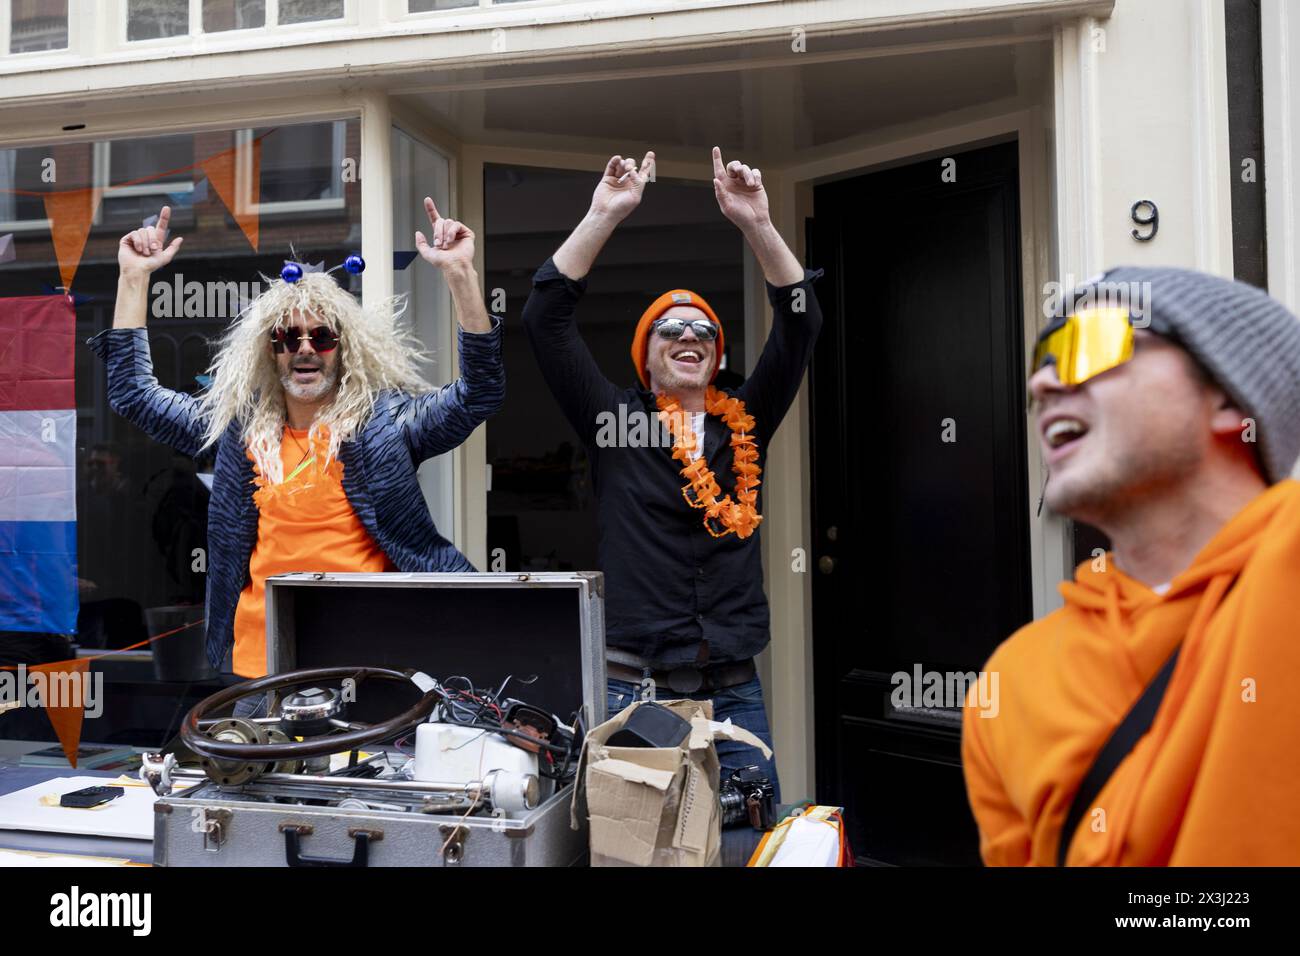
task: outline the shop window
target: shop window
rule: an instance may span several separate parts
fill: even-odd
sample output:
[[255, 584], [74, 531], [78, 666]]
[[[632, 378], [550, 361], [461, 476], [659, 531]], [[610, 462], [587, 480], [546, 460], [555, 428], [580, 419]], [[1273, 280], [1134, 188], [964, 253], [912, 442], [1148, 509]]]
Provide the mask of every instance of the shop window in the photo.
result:
[[[392, 130], [391, 158], [393, 201], [394, 249], [404, 268], [394, 270], [394, 292], [406, 297], [406, 318], [432, 357], [432, 363], [423, 370], [428, 381], [436, 387], [451, 382], [456, 367], [452, 357], [453, 329], [457, 326], [451, 312], [450, 293], [440, 273], [418, 257], [408, 258], [415, 251], [414, 232], [421, 229], [427, 237], [431, 232], [422, 200], [429, 195], [444, 216], [450, 215], [450, 165], [447, 157], [397, 128]], [[434, 522], [444, 534], [451, 534], [453, 514], [452, 456], [444, 455], [420, 464], [419, 481]]]
[[[156, 442], [109, 408], [104, 367], [83, 342], [113, 324], [119, 239], [166, 203], [173, 208], [173, 232], [186, 238], [178, 258], [150, 278], [148, 333], [155, 374], [161, 385], [186, 394], [198, 394], [216, 341], [246, 301], [264, 288], [261, 276], [276, 276], [287, 258], [333, 267], [360, 248], [361, 185], [334, 156], [359, 156], [360, 122], [354, 119], [0, 150], [0, 235], [12, 232], [13, 261], [0, 263], [0, 311], [9, 297], [48, 295], [64, 283], [68, 245], [55, 250], [43, 194], [96, 186], [103, 190], [71, 282], [74, 304], [76, 566], [68, 585], [80, 598], [74, 634], [0, 630], [0, 665], [96, 657], [204, 618], [208, 510], [212, 465], [210, 452], [191, 460]], [[198, 700], [233, 678], [206, 670], [201, 625], [164, 639], [176, 653], [156, 654], [150, 645], [90, 665], [104, 676], [104, 714], [82, 724], [85, 742], [159, 747], [176, 734], [176, 722]], [[54, 743], [54, 731], [40, 708], [21, 708], [0, 718], [0, 738]], [[361, 278], [339, 270], [334, 276], [359, 298]], [[42, 161], [57, 160], [57, 180], [41, 181]], [[297, 209], [276, 204], [292, 195], [316, 204]], [[256, 142], [262, 162], [256, 179], [251, 155]], [[314, 184], [304, 193], [290, 190], [294, 179]], [[13, 219], [31, 228], [14, 229]]]

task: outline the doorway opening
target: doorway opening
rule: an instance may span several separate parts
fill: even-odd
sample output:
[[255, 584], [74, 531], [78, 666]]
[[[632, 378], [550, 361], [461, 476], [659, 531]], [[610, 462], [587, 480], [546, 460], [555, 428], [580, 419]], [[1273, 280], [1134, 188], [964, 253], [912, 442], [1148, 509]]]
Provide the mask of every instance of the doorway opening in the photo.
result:
[[[491, 471], [487, 498], [489, 569], [498, 570], [549, 571], [597, 569], [597, 529], [586, 452], [549, 393], [519, 318], [535, 271], [553, 254], [587, 209], [600, 172], [508, 165], [489, 165], [484, 168], [485, 240], [485, 285], [490, 300], [496, 290], [504, 290], [509, 319], [502, 351], [509, 381], [504, 407], [487, 423], [487, 457]], [[594, 265], [576, 315], [580, 333], [606, 378], [622, 387], [636, 381], [628, 350], [636, 323], [647, 305], [669, 288], [689, 288], [708, 299], [726, 325], [728, 368], [743, 377], [745, 355], [743, 237], [719, 212], [711, 182], [661, 178], [650, 184], [639, 208], [618, 228]]]
[[978, 864], [978, 836], [966, 799], [960, 759], [961, 699], [900, 705], [896, 690], [930, 674], [975, 675], [999, 643], [1032, 617], [1026, 440], [1017, 143], [959, 149], [814, 187], [815, 216], [810, 225], [810, 259], [828, 270], [819, 292], [826, 319], [811, 369], [812, 521], [817, 558], [813, 596], [817, 794], [821, 803], [852, 803], [850, 845], [869, 860], [898, 864]]

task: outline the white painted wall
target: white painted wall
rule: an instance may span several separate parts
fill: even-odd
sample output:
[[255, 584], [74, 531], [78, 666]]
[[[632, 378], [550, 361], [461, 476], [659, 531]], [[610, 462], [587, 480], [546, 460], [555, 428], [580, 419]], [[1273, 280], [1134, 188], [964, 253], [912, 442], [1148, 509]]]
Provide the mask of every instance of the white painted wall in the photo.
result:
[[[1117, 0], [1111, 17], [1101, 20], [1089, 19], [1063, 29], [1058, 40], [1057, 116], [1060, 271], [1081, 280], [1115, 264], [1176, 265], [1232, 276], [1232, 255], [1226, 71], [1223, 8], [1220, 0]], [[1153, 200], [1159, 209], [1160, 229], [1152, 242], [1139, 242], [1132, 237], [1131, 206], [1140, 199]]]
[[1264, 167], [1269, 292], [1300, 315], [1300, 6], [1292, 0], [1261, 0], [1262, 66], [1265, 152]]

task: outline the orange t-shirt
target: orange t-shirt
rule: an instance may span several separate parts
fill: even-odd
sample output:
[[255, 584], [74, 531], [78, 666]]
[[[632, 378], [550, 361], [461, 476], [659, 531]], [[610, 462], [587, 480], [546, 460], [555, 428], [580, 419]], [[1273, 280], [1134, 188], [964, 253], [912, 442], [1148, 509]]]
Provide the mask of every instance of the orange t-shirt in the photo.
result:
[[233, 671], [247, 679], [267, 674], [265, 631], [265, 577], [290, 572], [381, 572], [395, 569], [391, 562], [369, 535], [354, 512], [342, 486], [343, 465], [337, 458], [324, 467], [329, 434], [319, 435], [308, 453], [308, 431], [285, 428], [280, 451], [285, 481], [276, 485], [265, 483], [254, 465], [258, 488], [253, 497], [259, 508], [257, 541], [249, 561], [250, 582], [241, 592], [234, 620]]

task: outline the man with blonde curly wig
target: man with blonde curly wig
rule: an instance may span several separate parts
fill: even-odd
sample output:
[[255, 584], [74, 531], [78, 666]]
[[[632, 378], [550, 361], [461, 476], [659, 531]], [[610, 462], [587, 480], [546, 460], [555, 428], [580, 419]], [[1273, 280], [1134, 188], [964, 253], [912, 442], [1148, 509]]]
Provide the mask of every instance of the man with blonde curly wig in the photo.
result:
[[242, 313], [219, 344], [206, 391], [196, 397], [162, 388], [154, 377], [145, 327], [149, 275], [172, 260], [183, 239], [167, 240], [170, 209], [163, 206], [156, 226], [131, 231], [119, 242], [119, 281], [113, 326], [87, 343], [107, 363], [110, 406], [155, 439], [191, 456], [213, 447], [216, 455], [208, 524], [207, 655], [217, 667], [233, 647], [233, 671], [248, 678], [265, 676], [264, 583], [267, 576], [294, 571], [473, 571], [471, 563], [436, 529], [424, 504], [415, 473], [421, 461], [454, 449], [500, 407], [504, 394], [500, 319], [486, 313], [473, 264], [474, 235], [464, 224], [440, 217], [431, 199], [424, 199], [433, 233], [414, 236], [421, 256], [440, 270], [450, 289], [459, 323], [460, 379], [435, 390], [420, 376], [418, 342], [398, 324], [401, 308], [397, 299], [366, 310], [327, 273], [308, 273], [292, 283], [279, 278]]

